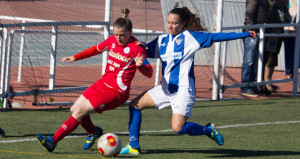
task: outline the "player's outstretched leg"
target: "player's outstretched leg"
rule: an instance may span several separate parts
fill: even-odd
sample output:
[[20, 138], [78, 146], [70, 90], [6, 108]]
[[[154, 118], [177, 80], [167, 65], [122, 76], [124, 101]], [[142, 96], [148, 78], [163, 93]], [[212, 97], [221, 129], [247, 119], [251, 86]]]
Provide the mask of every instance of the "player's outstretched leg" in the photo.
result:
[[100, 127], [96, 127], [96, 129], [95, 133], [87, 135], [87, 139], [83, 147], [85, 149], [83, 150], [88, 150], [94, 143], [98, 137], [99, 138], [103, 133], [103, 131]]
[[203, 126], [193, 122], [186, 122], [185, 124], [179, 132], [176, 133], [180, 135], [187, 134], [192, 136], [205, 135], [206, 135], [215, 141], [218, 145], [222, 146], [224, 144], [224, 140], [222, 134], [215, 128], [214, 124], [210, 123], [209, 123], [205, 126]]
[[44, 137], [43, 135], [38, 134], [37, 133], [36, 138], [39, 142], [48, 152], [52, 152], [55, 148], [56, 146], [54, 144], [54, 140], [53, 142], [52, 136], [48, 137]]
[[206, 128], [210, 131], [211, 131], [209, 135], [206, 135], [209, 137], [213, 140], [220, 146], [224, 145], [224, 139], [222, 134], [216, 129], [214, 124], [212, 123], [208, 123], [206, 126]]

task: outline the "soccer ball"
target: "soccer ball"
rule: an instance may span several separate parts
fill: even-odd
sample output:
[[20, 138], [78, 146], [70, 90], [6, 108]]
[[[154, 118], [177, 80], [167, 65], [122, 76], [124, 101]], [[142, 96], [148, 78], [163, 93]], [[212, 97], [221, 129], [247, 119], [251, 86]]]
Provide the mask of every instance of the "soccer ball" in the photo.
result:
[[102, 135], [98, 141], [98, 150], [102, 156], [107, 157], [115, 157], [120, 153], [122, 146], [121, 139], [115, 134], [111, 133], [107, 133], [103, 135]]

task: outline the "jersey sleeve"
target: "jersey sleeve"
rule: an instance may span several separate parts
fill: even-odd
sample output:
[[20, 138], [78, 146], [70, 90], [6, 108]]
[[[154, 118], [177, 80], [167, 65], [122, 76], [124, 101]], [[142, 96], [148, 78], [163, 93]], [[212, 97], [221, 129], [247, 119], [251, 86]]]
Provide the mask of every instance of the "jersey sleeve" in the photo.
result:
[[228, 33], [221, 33], [223, 32], [218, 33], [214, 33], [200, 32], [190, 31], [191, 34], [196, 40], [199, 44], [201, 48], [211, 47], [211, 45], [215, 42], [227, 41], [241, 38], [245, 38], [250, 36], [250, 34], [249, 32], [235, 33], [236, 32]]
[[97, 45], [93, 46], [75, 55], [74, 56], [76, 60], [79, 60], [93, 56], [100, 53], [97, 49]]
[[74, 56], [76, 60], [80, 60], [86, 58], [99, 54], [100, 54], [106, 50], [108, 45], [108, 42], [110, 38], [107, 39], [101, 43], [97, 45], [91, 47], [75, 55]]
[[158, 49], [159, 51], [158, 44], [158, 36], [157, 38], [150, 42], [151, 43], [146, 44], [146, 48], [147, 46], [148, 48], [146, 51], [148, 57], [151, 58], [159, 58], [160, 56], [159, 57], [159, 53]]

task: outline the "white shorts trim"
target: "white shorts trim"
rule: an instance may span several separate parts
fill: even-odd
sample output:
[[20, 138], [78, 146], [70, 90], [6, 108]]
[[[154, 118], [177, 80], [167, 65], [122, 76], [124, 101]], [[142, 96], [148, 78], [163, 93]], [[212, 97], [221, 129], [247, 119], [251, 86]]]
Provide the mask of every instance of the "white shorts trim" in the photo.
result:
[[183, 115], [187, 117], [191, 117], [192, 108], [195, 101], [195, 98], [193, 94], [189, 94], [177, 93], [171, 94], [165, 89], [160, 85], [158, 85], [154, 87], [147, 92], [151, 97], [155, 104], [155, 107], [159, 109], [159, 110], [165, 108], [169, 106], [171, 106], [174, 115], [175, 114], [179, 114]]

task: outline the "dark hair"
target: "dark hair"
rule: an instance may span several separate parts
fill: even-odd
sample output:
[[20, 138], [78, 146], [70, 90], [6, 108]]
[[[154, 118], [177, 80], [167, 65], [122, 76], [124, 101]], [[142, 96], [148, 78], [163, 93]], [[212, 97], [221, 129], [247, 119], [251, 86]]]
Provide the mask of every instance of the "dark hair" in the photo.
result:
[[170, 11], [169, 14], [175, 14], [179, 15], [180, 21], [181, 23], [186, 22], [187, 22], [185, 28], [191, 31], [207, 31], [207, 30], [201, 23], [201, 19], [197, 16], [199, 15], [191, 13], [189, 9], [187, 7], [184, 7], [180, 8], [175, 8]]
[[120, 28], [124, 28], [128, 31], [132, 31], [132, 23], [130, 19], [128, 19], [128, 15], [130, 11], [129, 10], [128, 8], [123, 8], [122, 11], [122, 17], [115, 20], [113, 24], [114, 27]]

